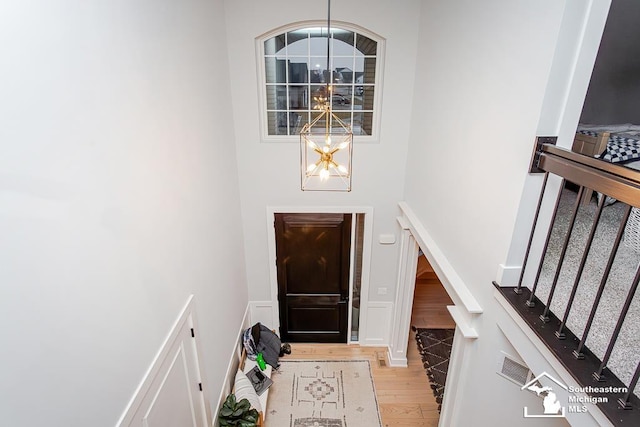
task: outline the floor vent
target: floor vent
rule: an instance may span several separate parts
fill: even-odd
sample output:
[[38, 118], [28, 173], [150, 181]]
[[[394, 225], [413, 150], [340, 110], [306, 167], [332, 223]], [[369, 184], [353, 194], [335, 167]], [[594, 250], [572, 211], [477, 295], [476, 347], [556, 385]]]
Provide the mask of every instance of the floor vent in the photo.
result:
[[498, 363], [498, 368], [497, 373], [500, 375], [521, 386], [527, 384], [534, 376], [527, 366], [508, 355], [504, 353], [501, 353]]

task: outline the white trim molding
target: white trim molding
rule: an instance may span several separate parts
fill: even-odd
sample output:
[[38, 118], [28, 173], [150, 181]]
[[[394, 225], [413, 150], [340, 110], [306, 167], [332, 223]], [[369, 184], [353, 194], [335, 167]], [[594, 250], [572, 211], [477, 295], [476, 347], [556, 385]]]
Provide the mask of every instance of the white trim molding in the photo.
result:
[[406, 202], [399, 202], [403, 215], [397, 219], [401, 229], [400, 260], [395, 304], [392, 317], [391, 336], [388, 348], [389, 365], [398, 367], [407, 366], [406, 354], [410, 328], [410, 323], [415, 285], [418, 252], [420, 248], [447, 292], [456, 305], [447, 307], [456, 325], [443, 404], [439, 425], [444, 426], [455, 425], [458, 397], [461, 392], [461, 383], [466, 374], [466, 359], [469, 355], [469, 348], [479, 336], [474, 326], [483, 310], [469, 289], [421, 222]]
[[471, 327], [468, 322], [465, 318], [463, 312], [456, 306], [447, 306], [448, 311], [462, 334], [463, 337], [469, 339], [474, 339], [478, 338], [478, 334], [475, 328]]
[[408, 222], [403, 218], [399, 216], [398, 221], [402, 230], [400, 241], [400, 261], [395, 302], [395, 308], [391, 328], [391, 335], [388, 353], [389, 364], [393, 367], [407, 367], [407, 348], [415, 286], [407, 285], [415, 282], [417, 263], [407, 260], [417, 260], [419, 248], [415, 239], [411, 238], [411, 233]]
[[[167, 374], [167, 362], [179, 353], [183, 353], [184, 349], [183, 345], [184, 341], [185, 328], [198, 329], [195, 312], [194, 295], [190, 295], [160, 348], [116, 425], [122, 427], [134, 424], [139, 410], [144, 409], [145, 402], [151, 393], [156, 393], [162, 385], [158, 385], [158, 379]], [[193, 353], [188, 353], [194, 357], [192, 361], [194, 370], [195, 380], [204, 385], [206, 384], [200, 367], [203, 363], [198, 347], [199, 347], [199, 334], [189, 336], [189, 332], [186, 332]], [[208, 404], [209, 400], [207, 387], [205, 386], [197, 398], [200, 408], [192, 408], [196, 411], [202, 411], [197, 415], [207, 425], [211, 424], [212, 417], [211, 410]]]
[[389, 335], [391, 320], [393, 312], [393, 302], [375, 301], [371, 301], [367, 303], [369, 317], [368, 315], [369, 321], [367, 323], [366, 329], [360, 328], [360, 331], [363, 336], [358, 343], [362, 346], [387, 346], [389, 343]]
[[465, 283], [455, 270], [445, 255], [423, 225], [417, 216], [406, 202], [400, 202], [399, 205], [403, 213], [412, 236], [413, 236], [445, 288], [454, 301], [459, 300], [462, 304], [467, 312], [474, 314], [480, 314], [484, 311]]
[[476, 339], [478, 335], [474, 328], [475, 319], [483, 312], [482, 308], [441, 250], [406, 202], [399, 202], [403, 216], [396, 218], [401, 229], [400, 256], [395, 304], [391, 327], [391, 334], [388, 352], [388, 356], [390, 365], [400, 367], [407, 365], [406, 355], [414, 293], [417, 257], [419, 249], [421, 249], [446, 291], [454, 302], [454, 320], [464, 334], [465, 338]]

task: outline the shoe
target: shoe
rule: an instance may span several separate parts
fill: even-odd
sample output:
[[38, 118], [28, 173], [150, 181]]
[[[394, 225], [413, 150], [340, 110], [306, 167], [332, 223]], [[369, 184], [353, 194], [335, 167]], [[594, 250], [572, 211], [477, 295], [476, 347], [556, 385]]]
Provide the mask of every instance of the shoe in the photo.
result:
[[281, 353], [284, 354], [291, 354], [291, 347], [289, 343], [284, 343], [281, 347]]

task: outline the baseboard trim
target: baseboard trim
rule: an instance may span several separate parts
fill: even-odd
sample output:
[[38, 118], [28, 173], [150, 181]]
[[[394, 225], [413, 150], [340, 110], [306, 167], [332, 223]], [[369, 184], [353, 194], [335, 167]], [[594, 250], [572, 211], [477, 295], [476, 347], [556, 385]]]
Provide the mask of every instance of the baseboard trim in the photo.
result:
[[408, 367], [408, 362], [406, 357], [393, 357], [392, 355], [392, 351], [390, 347], [387, 347], [387, 356], [388, 362], [390, 367], [400, 367], [404, 368]]
[[229, 356], [229, 361], [225, 376], [225, 381], [221, 388], [217, 404], [212, 409], [212, 414], [213, 426], [218, 426], [217, 421], [218, 413], [227, 396], [231, 391], [237, 370], [240, 363], [242, 347], [242, 337], [244, 330], [250, 326], [250, 307], [251, 303], [248, 303], [244, 313], [241, 325], [239, 327], [237, 338]]

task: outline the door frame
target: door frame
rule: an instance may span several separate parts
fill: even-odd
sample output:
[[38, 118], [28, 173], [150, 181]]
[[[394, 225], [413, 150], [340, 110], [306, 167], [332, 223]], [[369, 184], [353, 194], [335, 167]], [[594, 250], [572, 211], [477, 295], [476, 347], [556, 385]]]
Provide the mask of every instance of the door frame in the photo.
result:
[[267, 234], [269, 265], [269, 276], [272, 314], [273, 326], [279, 330], [280, 326], [280, 316], [278, 300], [278, 285], [276, 255], [275, 213], [337, 213], [354, 215], [351, 226], [355, 228], [355, 214], [364, 214], [364, 228], [362, 262], [359, 334], [359, 341], [351, 341], [353, 280], [354, 266], [353, 258], [355, 249], [354, 232], [351, 233], [351, 257], [349, 277], [349, 290], [350, 296], [348, 309], [347, 340], [348, 344], [364, 343], [367, 338], [363, 335], [366, 330], [369, 295], [369, 276], [371, 261], [371, 254], [373, 230], [373, 207], [367, 206], [267, 206]]

